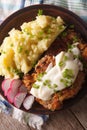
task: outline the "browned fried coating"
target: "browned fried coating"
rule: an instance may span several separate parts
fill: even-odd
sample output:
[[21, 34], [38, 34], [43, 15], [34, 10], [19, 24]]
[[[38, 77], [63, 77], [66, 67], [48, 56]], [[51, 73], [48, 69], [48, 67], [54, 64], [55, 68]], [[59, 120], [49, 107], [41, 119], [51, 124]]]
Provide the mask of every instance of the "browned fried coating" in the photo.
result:
[[46, 101], [36, 98], [36, 101], [40, 103], [43, 107], [52, 111], [61, 109], [63, 104], [61, 103], [63, 102], [59, 101], [59, 97], [60, 93], [59, 96], [56, 92], [52, 97], [51, 100], [47, 101]]
[[87, 62], [87, 46], [82, 53], [82, 55]]
[[55, 62], [54, 58], [51, 54], [50, 56], [48, 55], [47, 55], [40, 60], [39, 61], [36, 66], [35, 68], [35, 72], [34, 72], [31, 74], [24, 75], [23, 80], [24, 83], [28, 90], [28, 92], [31, 88], [33, 83], [37, 80], [38, 74], [43, 73], [41, 72], [45, 72], [46, 69], [50, 62], [51, 62], [54, 67]]
[[55, 60], [54, 56], [50, 55], [47, 55], [41, 59], [38, 63], [35, 68], [35, 72], [38, 74], [44, 72], [47, 68], [50, 63], [52, 63], [53, 67], [55, 64]]
[[29, 92], [31, 88], [33, 83], [35, 82], [34, 76], [29, 74], [25, 75], [24, 74], [23, 81], [24, 83], [26, 88], [28, 89]]
[[78, 48], [83, 52], [83, 51], [87, 46], [86, 42], [85, 44], [81, 42], [82, 43], [78, 44]]

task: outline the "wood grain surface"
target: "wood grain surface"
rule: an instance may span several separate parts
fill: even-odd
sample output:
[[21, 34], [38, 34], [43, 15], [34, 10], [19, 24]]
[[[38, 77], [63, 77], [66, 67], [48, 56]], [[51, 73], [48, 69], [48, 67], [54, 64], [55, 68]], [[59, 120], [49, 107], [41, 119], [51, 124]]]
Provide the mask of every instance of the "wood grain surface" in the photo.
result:
[[[78, 102], [78, 103], [66, 110], [61, 111], [51, 115], [50, 116], [49, 120], [45, 123], [42, 129], [43, 130], [87, 130], [87, 95], [82, 99]], [[9, 116], [1, 113], [0, 116], [0, 130], [33, 130], [33, 128], [31, 128], [27, 126], [26, 126], [14, 119], [13, 119]]]

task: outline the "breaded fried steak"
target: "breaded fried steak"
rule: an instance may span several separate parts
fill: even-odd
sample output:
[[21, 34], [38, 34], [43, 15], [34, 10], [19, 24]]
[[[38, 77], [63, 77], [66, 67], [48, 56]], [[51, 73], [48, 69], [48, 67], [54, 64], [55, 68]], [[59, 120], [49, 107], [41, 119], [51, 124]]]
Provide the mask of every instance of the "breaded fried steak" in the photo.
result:
[[[85, 79], [85, 73], [86, 69], [84, 67], [84, 63], [86, 63], [87, 59], [87, 45], [85, 44], [83, 44], [83, 40], [79, 38], [77, 39], [77, 34], [72, 31], [71, 29], [71, 35], [69, 29], [65, 34], [61, 35], [60, 38], [62, 43], [60, 44], [66, 44], [67, 47], [65, 51], [64, 50], [57, 54], [53, 55], [46, 55], [38, 61], [38, 62], [35, 67], [34, 71], [30, 74], [28, 74], [23, 77], [23, 81], [29, 92], [31, 94], [34, 96], [35, 96], [36, 101], [42, 105], [46, 108], [53, 111], [61, 109], [65, 100], [72, 98], [77, 94], [82, 87], [82, 85]], [[66, 39], [64, 35], [68, 35], [66, 37]], [[68, 43], [69, 41], [70, 45]], [[65, 48], [65, 45], [64, 46]]]

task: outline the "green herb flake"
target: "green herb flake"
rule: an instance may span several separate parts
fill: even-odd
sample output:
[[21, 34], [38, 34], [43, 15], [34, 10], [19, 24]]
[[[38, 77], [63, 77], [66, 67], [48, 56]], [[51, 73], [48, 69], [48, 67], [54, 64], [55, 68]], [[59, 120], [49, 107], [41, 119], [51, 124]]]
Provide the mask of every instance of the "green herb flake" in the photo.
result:
[[65, 60], [66, 62], [68, 58], [69, 57], [65, 56], [63, 57], [63, 61], [60, 61], [58, 65], [61, 67], [63, 67], [65, 63]]
[[72, 49], [77, 46], [74, 46], [76, 45], [70, 44], [68, 43], [68, 52], [72, 52]]
[[51, 20], [56, 21], [56, 18], [54, 17], [51, 18], [53, 19]]
[[43, 83], [44, 86], [48, 86], [49, 87], [50, 86], [50, 82], [52, 81], [49, 80], [45, 80]]
[[9, 67], [7, 67], [7, 69], [9, 72], [11, 68]]
[[73, 29], [75, 27], [72, 23], [69, 27], [69, 28]]
[[63, 32], [62, 35], [62, 37], [66, 37], [67, 36], [67, 32]]
[[58, 65], [61, 67], [64, 66], [64, 62], [62, 61], [60, 61]]
[[32, 67], [35, 68], [35, 66], [37, 63], [37, 61], [35, 61], [32, 63]]
[[30, 34], [26, 28], [25, 27], [22, 31], [28, 34]]
[[78, 37], [76, 36], [73, 37], [73, 42], [76, 43], [74, 42], [78, 42]]
[[69, 79], [70, 79], [74, 77], [73, 71], [70, 69], [65, 69], [65, 71], [63, 73], [63, 77]]
[[28, 35], [29, 35], [30, 38], [33, 38], [35, 36], [29, 32], [28, 29], [24, 28], [26, 29], [21, 30], [24, 32]]
[[64, 27], [65, 26], [62, 25], [58, 26], [58, 29], [62, 30]]
[[51, 88], [51, 84], [46, 85], [50, 88]]
[[29, 34], [30, 38], [34, 38], [35, 35], [31, 34]]
[[44, 33], [45, 32], [41, 31], [38, 33], [38, 36], [42, 37]]
[[68, 57], [65, 55], [63, 59], [64, 61], [64, 62], [68, 60]]
[[72, 44], [68, 43], [67, 42], [68, 50], [71, 49], [72, 49]]
[[32, 86], [34, 88], [39, 89], [40, 86], [34, 83]]
[[79, 59], [79, 56], [77, 55], [73, 55], [74, 59], [77, 59], [75, 58]]
[[20, 71], [18, 69], [14, 68], [10, 68], [11, 72], [12, 72], [18, 75], [20, 74]]
[[23, 49], [23, 46], [19, 46], [18, 49], [18, 53], [21, 53]]
[[19, 70], [15, 68], [9, 67], [8, 65], [7, 69], [8, 71], [14, 73], [20, 77], [22, 79], [24, 74], [25, 73], [23, 73]]
[[3, 54], [7, 54], [6, 53], [4, 50], [1, 50], [2, 55]]
[[54, 89], [54, 93], [57, 93], [58, 90]]
[[43, 35], [43, 33], [45, 32], [41, 31], [40, 30], [39, 35]]
[[40, 73], [37, 78], [38, 81], [41, 81], [43, 76], [47, 73], [45, 72], [41, 73]]
[[53, 88], [57, 88], [59, 86], [57, 84], [53, 84]]
[[13, 44], [9, 45], [12, 47], [13, 47]]
[[51, 34], [51, 32], [52, 32], [50, 28], [47, 30], [48, 35], [49, 34]]
[[71, 78], [69, 81], [69, 79], [65, 79], [63, 78], [59, 80], [61, 81], [59, 82], [61, 82], [66, 86], [64, 87], [68, 87], [71, 86], [72, 82]]
[[78, 59], [83, 62], [83, 59], [81, 55], [80, 56], [79, 54]]
[[50, 36], [46, 35], [45, 39], [48, 39], [49, 37]]
[[25, 54], [28, 55], [29, 54], [29, 50], [25, 50]]
[[38, 14], [38, 16], [43, 15], [43, 10], [39, 9], [38, 12], [37, 16]]
[[18, 75], [19, 74], [19, 70], [17, 69], [13, 69], [13, 72], [17, 74]]

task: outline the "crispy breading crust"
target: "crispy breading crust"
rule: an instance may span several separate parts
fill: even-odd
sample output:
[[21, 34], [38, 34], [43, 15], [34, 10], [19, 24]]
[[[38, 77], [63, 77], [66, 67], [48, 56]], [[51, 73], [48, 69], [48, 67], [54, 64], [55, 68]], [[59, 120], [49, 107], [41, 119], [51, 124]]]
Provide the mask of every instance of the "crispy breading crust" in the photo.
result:
[[34, 72], [31, 74], [24, 75], [23, 80], [24, 83], [28, 90], [29, 91], [31, 89], [32, 85], [36, 80], [38, 75], [39, 74], [43, 72], [45, 72], [45, 71], [47, 67], [50, 63], [50, 61], [53, 65], [54, 67], [55, 62], [54, 58], [51, 54], [50, 56], [47, 55], [40, 60], [39, 61], [35, 68], [35, 72]]

